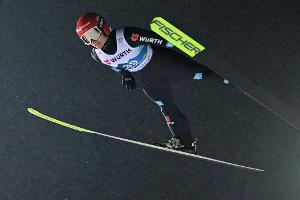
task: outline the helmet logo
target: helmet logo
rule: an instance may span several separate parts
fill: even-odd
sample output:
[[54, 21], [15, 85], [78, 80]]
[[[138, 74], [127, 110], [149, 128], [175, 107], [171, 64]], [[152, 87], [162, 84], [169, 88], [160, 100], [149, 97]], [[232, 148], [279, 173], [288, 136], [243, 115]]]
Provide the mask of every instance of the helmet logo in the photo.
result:
[[132, 33], [131, 40], [135, 42], [136, 41], [138, 40], [139, 36], [139, 34]]
[[79, 26], [79, 30], [83, 30], [84, 28], [90, 24], [90, 22], [87, 22], [86, 24], [80, 27]]

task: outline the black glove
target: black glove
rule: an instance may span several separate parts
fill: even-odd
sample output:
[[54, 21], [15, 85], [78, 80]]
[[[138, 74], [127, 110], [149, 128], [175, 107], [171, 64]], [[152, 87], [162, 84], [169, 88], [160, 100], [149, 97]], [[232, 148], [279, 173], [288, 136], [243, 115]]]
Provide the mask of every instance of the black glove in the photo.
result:
[[122, 85], [126, 87], [126, 88], [130, 90], [135, 89], [136, 89], [136, 85], [135, 80], [131, 73], [125, 70], [123, 70], [121, 71], [122, 77]]

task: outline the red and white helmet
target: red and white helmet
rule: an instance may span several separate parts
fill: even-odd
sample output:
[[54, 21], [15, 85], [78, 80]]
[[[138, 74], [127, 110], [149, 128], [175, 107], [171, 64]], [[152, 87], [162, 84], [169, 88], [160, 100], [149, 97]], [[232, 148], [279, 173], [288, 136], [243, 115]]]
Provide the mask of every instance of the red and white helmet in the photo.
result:
[[76, 32], [80, 39], [82, 39], [85, 44], [89, 45], [91, 44], [91, 40], [90, 39], [96, 40], [102, 33], [106, 36], [110, 35], [111, 29], [111, 28], [106, 22], [102, 16], [96, 13], [88, 13], [84, 15], [83, 15], [78, 19], [76, 27]]

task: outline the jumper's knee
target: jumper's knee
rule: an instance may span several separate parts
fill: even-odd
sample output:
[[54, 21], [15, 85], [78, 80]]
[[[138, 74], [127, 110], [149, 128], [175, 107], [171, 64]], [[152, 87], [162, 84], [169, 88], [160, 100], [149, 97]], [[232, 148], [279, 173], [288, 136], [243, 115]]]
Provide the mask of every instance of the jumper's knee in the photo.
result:
[[165, 104], [161, 101], [154, 101], [161, 109], [164, 105]]

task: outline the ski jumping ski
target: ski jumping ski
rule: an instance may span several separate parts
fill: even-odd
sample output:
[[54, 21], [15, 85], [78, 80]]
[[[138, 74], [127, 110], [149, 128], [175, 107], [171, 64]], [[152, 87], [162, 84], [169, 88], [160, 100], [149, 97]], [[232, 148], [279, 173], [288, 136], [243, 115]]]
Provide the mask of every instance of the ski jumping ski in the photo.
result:
[[[231, 84], [241, 92], [271, 112], [276, 116], [295, 129], [300, 132], [300, 117], [299, 113], [276, 97], [272, 94], [265, 90], [260, 86], [252, 81], [241, 73], [236, 70], [232, 67], [228, 68], [225, 67], [230, 65], [226, 63], [227, 61], [216, 56], [213, 48], [207, 49], [203, 46], [164, 19], [160, 17], [155, 17], [152, 21], [150, 25], [151, 30], [155, 32], [162, 37], [167, 40], [170, 44], [175, 46], [186, 54], [182, 54], [196, 63], [203, 64], [209, 68], [222, 77], [223, 77], [230, 81]], [[207, 60], [209, 55], [209, 61]]]
[[113, 136], [101, 133], [83, 128], [64, 122], [54, 118], [46, 115], [32, 108], [27, 108], [28, 112], [38, 117], [46, 120], [59, 125], [78, 131], [83, 133], [87, 133], [94, 134], [104, 137], [116, 140], [145, 147], [149, 148], [163, 151], [176, 154], [178, 155], [190, 157], [195, 159], [208, 161], [225, 165], [234, 167], [241, 168], [253, 171], [263, 172], [264, 170], [256, 168], [240, 165], [233, 163], [227, 162], [220, 160], [215, 159], [206, 157], [199, 155], [189, 153], [170, 149], [153, 145], [146, 143], [141, 142]]

